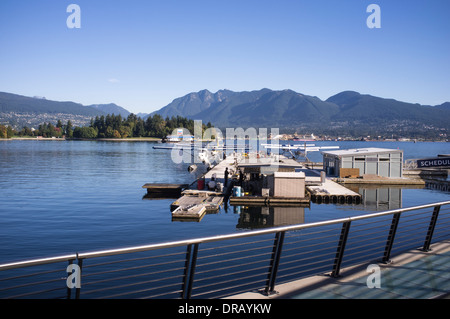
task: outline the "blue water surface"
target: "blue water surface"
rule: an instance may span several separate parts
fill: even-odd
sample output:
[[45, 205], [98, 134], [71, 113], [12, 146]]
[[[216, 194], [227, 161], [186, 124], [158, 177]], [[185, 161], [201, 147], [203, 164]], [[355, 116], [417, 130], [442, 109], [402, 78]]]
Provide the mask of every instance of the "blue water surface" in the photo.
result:
[[[233, 207], [222, 207], [217, 214], [208, 214], [199, 222], [188, 222], [172, 221], [170, 205], [175, 199], [159, 199], [149, 200], [144, 198], [146, 191], [141, 187], [146, 183], [158, 182], [171, 183], [191, 183], [196, 177], [187, 171], [188, 163], [177, 164], [172, 161], [168, 150], [153, 149], [153, 142], [64, 141], [28, 141], [0, 140], [0, 263], [72, 253], [164, 242], [182, 239], [246, 231], [263, 225], [252, 226], [242, 222], [243, 213]], [[342, 149], [360, 147], [380, 147], [404, 150], [405, 159], [427, 157], [450, 153], [450, 143], [402, 142], [318, 142], [317, 145], [339, 145]], [[301, 210], [303, 216], [299, 220], [306, 222], [338, 218], [380, 210], [372, 205], [312, 205]], [[450, 199], [448, 192], [419, 188], [402, 188], [399, 202], [391, 205], [405, 207]], [[321, 153], [310, 153], [310, 160], [321, 161]]]

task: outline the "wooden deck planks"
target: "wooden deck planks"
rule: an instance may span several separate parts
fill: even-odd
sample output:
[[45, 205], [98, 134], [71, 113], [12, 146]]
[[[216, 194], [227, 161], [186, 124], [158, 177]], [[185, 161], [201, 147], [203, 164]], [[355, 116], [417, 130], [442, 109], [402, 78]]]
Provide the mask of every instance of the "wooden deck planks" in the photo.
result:
[[312, 186], [314, 185], [306, 186], [306, 189], [310, 192], [312, 201], [321, 203], [322, 202], [326, 203], [329, 202], [361, 202], [361, 195], [327, 178], [322, 185]]

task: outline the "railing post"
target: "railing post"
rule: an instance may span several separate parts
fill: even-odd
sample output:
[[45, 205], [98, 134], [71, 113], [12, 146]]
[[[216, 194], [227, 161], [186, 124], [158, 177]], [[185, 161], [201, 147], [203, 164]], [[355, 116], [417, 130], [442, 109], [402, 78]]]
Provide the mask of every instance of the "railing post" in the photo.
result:
[[271, 258], [268, 277], [266, 283], [266, 287], [264, 291], [265, 294], [268, 295], [273, 293], [279, 264], [282, 248], [284, 240], [285, 232], [283, 231], [281, 232], [277, 232], [275, 236]]
[[382, 260], [383, 263], [389, 263], [390, 261], [390, 256], [396, 232], [400, 217], [401, 213], [395, 213], [393, 216], [388, 236], [385, 247], [384, 254]]
[[350, 227], [352, 221], [348, 221], [343, 223], [340, 236], [339, 241], [337, 248], [336, 255], [334, 260], [333, 269], [331, 275], [331, 277], [338, 277], [340, 272], [341, 265], [344, 253], [347, 240]]
[[[80, 272], [80, 280], [81, 282], [82, 271], [83, 259], [78, 259], [78, 255], [77, 253], [78, 264]], [[77, 287], [76, 290], [75, 299], [79, 299], [80, 297], [81, 287]]]
[[433, 211], [428, 229], [423, 248], [421, 249], [424, 251], [430, 251], [430, 247], [432, 238], [436, 224], [441, 206], [436, 206]]
[[189, 271], [189, 266], [191, 258], [192, 248], [192, 244], [188, 244], [190, 245], [187, 245], [186, 255], [184, 268], [183, 279], [181, 297], [183, 299], [185, 299], [187, 289], [188, 285]]
[[186, 299], [190, 299], [192, 290], [194, 277], [196, 264], [197, 256], [198, 252], [198, 248], [199, 244], [197, 243], [195, 244], [194, 245], [194, 249], [192, 255], [189, 272], [188, 284], [186, 288], [186, 293], [185, 297]]

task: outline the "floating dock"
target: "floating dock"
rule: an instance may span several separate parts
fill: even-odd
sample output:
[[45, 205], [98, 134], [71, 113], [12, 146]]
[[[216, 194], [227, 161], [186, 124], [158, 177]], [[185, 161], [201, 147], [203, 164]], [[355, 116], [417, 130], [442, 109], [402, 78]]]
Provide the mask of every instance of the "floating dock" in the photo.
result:
[[222, 193], [216, 192], [193, 190], [184, 190], [183, 195], [171, 204], [172, 216], [173, 220], [183, 220], [200, 221], [206, 213], [211, 212], [217, 212], [223, 202], [224, 198]]
[[180, 206], [173, 211], [172, 214], [172, 218], [176, 220], [189, 220], [200, 221], [206, 213], [206, 209], [204, 205], [200, 205], [190, 204], [192, 205], [184, 206]]
[[203, 191], [205, 192], [201, 192], [193, 190], [188, 190], [184, 192], [183, 191], [183, 195], [171, 204], [171, 210], [173, 211], [180, 207], [185, 207], [193, 205], [201, 205], [205, 207], [207, 211], [211, 211], [218, 210], [220, 205], [222, 204], [224, 199], [222, 193]]
[[181, 194], [182, 190], [188, 187], [190, 185], [186, 184], [179, 184], [157, 183], [148, 183], [144, 185], [143, 184], [142, 188], [147, 189], [147, 194], [151, 195], [172, 196], [178, 196]]
[[310, 197], [307, 194], [305, 198], [294, 197], [278, 197], [248, 196], [234, 197], [230, 197], [230, 205], [237, 206], [275, 206], [279, 207], [300, 206], [309, 206], [310, 201]]
[[324, 182], [321, 183], [321, 185], [311, 185], [305, 186], [310, 194], [312, 202], [319, 203], [353, 203], [357, 204], [361, 203], [362, 196], [360, 194], [353, 191], [335, 182], [328, 178], [326, 178]]
[[341, 184], [354, 184], [371, 185], [369, 184], [376, 185], [397, 185], [401, 186], [405, 185], [420, 185], [425, 186], [425, 181], [420, 178], [409, 178], [405, 177], [401, 178], [395, 178], [381, 177], [374, 175], [370, 176], [363, 176], [360, 178], [336, 178], [335, 181]]
[[[353, 184], [366, 185], [412, 185], [425, 186], [424, 174], [429, 172], [404, 171], [405, 175], [416, 175], [420, 178], [394, 177], [384, 177], [373, 174], [356, 175], [352, 174], [342, 177], [326, 177], [323, 163], [299, 162], [294, 158], [290, 158], [280, 154], [274, 154], [268, 155], [262, 152], [244, 153], [234, 152], [213, 166], [204, 174], [189, 184], [148, 183], [143, 186], [147, 191], [147, 197], [176, 198], [170, 207], [173, 219], [188, 220], [199, 220], [208, 212], [217, 212], [224, 201], [229, 199], [230, 204], [234, 206], [279, 206], [283, 207], [294, 206], [304, 207], [309, 206], [311, 202], [321, 204], [361, 204], [364, 196], [345, 187]], [[449, 181], [427, 181], [426, 187], [439, 187], [446, 191], [450, 188]], [[427, 179], [438, 174], [433, 171]], [[226, 180], [225, 171], [228, 167], [228, 175]], [[298, 173], [304, 174], [302, 178]]]

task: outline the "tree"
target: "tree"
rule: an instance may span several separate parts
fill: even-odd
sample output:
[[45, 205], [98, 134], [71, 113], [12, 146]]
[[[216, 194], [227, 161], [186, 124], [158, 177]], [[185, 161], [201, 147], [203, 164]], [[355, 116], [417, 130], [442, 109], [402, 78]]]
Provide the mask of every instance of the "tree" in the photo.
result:
[[97, 131], [92, 127], [77, 127], [74, 129], [73, 136], [76, 138], [80, 138], [93, 139], [97, 137]]
[[108, 138], [113, 138], [114, 136], [114, 131], [111, 126], [109, 126], [106, 128], [105, 137]]
[[126, 138], [132, 135], [132, 131], [130, 127], [127, 125], [125, 125], [120, 127], [119, 132], [122, 138]]
[[7, 136], [6, 127], [4, 125], [0, 125], [0, 138], [6, 138]]
[[118, 130], [114, 130], [113, 133], [113, 137], [116, 138], [121, 138], [121, 136]]
[[73, 126], [71, 121], [69, 119], [66, 126], [66, 135], [68, 138], [72, 138], [73, 136]]
[[145, 131], [144, 122], [140, 117], [136, 124], [134, 128], [133, 135], [135, 137], [141, 137], [145, 136]]

